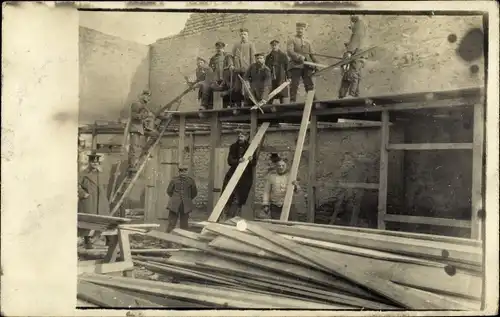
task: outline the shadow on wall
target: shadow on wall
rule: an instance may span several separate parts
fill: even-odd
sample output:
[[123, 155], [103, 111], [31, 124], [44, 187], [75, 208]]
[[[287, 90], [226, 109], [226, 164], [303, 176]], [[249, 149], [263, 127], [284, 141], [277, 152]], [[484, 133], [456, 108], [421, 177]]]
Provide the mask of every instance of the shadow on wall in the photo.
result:
[[144, 90], [149, 88], [149, 80], [146, 82], [144, 82], [144, 69], [148, 69], [148, 75], [149, 77], [150, 56], [148, 52], [148, 55], [144, 58], [136, 69], [130, 83], [129, 93], [124, 101], [123, 107], [120, 113], [120, 118], [128, 119], [130, 112], [130, 107], [133, 101], [137, 101], [140, 93]]

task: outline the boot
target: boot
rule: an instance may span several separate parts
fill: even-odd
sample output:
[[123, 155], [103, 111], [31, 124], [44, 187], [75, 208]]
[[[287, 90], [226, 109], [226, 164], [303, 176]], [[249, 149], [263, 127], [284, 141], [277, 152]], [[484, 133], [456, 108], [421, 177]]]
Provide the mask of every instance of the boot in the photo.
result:
[[91, 238], [87, 236], [85, 237], [84, 238], [84, 246], [86, 250], [94, 249], [93, 248], [93, 244], [92, 246]]

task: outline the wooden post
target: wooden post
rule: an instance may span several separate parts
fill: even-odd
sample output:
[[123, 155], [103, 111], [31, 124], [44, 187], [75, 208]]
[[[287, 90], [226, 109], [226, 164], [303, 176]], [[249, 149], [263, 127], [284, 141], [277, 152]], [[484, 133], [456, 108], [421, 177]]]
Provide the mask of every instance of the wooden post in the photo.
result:
[[385, 109], [381, 114], [381, 119], [382, 123], [381, 132], [380, 160], [379, 175], [378, 212], [378, 229], [385, 230], [385, 217], [387, 210], [387, 198], [388, 176], [388, 152], [387, 148], [389, 141], [389, 112]]
[[167, 188], [172, 178], [177, 176], [178, 166], [175, 161], [178, 159], [177, 149], [159, 149], [158, 162], [158, 175], [155, 180], [155, 189], [156, 193], [155, 200], [154, 223], [159, 223], [160, 227], [159, 230], [164, 231], [166, 230], [168, 215], [168, 211], [166, 208], [169, 201], [169, 197], [166, 193]]
[[[217, 149], [220, 145], [221, 133], [221, 127], [217, 112], [213, 112], [211, 115], [211, 123], [210, 146], [210, 157], [209, 168], [208, 191], [208, 198], [207, 209], [211, 214], [214, 207], [215, 207], [216, 201], [214, 195], [214, 185], [216, 169], [215, 163], [216, 164]], [[222, 97], [220, 92], [214, 92], [214, 109], [223, 109]]]
[[280, 220], [284, 221], [288, 221], [290, 209], [293, 202], [294, 188], [296, 187], [291, 183], [296, 180], [297, 175], [304, 144], [307, 130], [308, 128], [311, 113], [315, 91], [313, 90], [307, 93], [305, 104], [302, 117], [301, 124], [300, 128], [293, 160], [291, 168], [289, 174], [287, 189], [281, 214]]
[[91, 151], [96, 151], [97, 149], [97, 123], [95, 122], [92, 129], [92, 136], [91, 147]]
[[483, 193], [482, 188], [484, 165], [483, 167], [484, 141], [484, 104], [477, 104], [474, 106], [473, 129], [473, 140], [472, 163], [472, 175], [471, 202], [472, 206], [471, 213], [471, 238], [479, 241], [482, 237], [482, 223], [483, 219], [478, 214], [483, 207]]
[[190, 155], [189, 166], [189, 175], [194, 178], [194, 160], [195, 142], [194, 135], [195, 134], [191, 133], [189, 135], [189, 151]]
[[316, 179], [316, 172], [317, 138], [317, 116], [314, 114], [312, 114], [310, 119], [309, 130], [309, 148], [308, 146], [309, 153], [308, 162], [309, 160], [308, 168], [309, 180], [308, 178], [307, 197], [307, 207], [308, 211], [307, 216], [307, 221], [314, 224], [315, 212], [315, 205], [316, 199], [315, 195]]
[[178, 147], [178, 159], [177, 161], [179, 165], [184, 165], [184, 152], [186, 132], [186, 119], [185, 115], [180, 115], [179, 118], [179, 126]]
[[[253, 181], [251, 189], [248, 197], [247, 202], [243, 207], [241, 213], [241, 217], [248, 220], [253, 220], [255, 216], [254, 211], [255, 207], [256, 189], [256, 183], [257, 167], [255, 167], [252, 174], [253, 176]], [[257, 110], [252, 110], [250, 117], [251, 120], [250, 125], [250, 133], [249, 140], [252, 140], [255, 136], [257, 132], [258, 124]]]
[[150, 158], [147, 164], [145, 174], [146, 181], [145, 184], [145, 195], [144, 218], [144, 222], [147, 223], [156, 222], [156, 210], [157, 192], [158, 190], [156, 185], [157, 181], [157, 177], [159, 158], [159, 154], [158, 156], [159, 149], [154, 149], [155, 153], [154, 153], [152, 158]]

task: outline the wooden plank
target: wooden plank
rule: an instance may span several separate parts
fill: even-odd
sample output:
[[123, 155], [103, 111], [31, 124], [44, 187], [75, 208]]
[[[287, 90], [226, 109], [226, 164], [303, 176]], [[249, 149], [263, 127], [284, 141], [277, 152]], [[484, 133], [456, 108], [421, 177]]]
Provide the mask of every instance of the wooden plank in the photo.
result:
[[[215, 198], [215, 191], [214, 193], [215, 184], [214, 184], [216, 172], [216, 165], [217, 149], [220, 145], [221, 139], [221, 124], [217, 113], [212, 113], [210, 120], [211, 124], [210, 145], [209, 177], [208, 182], [208, 197], [207, 208], [210, 212], [214, 208], [217, 201]], [[214, 92], [214, 109], [219, 109], [223, 108], [223, 101], [220, 92]]]
[[160, 223], [159, 231], [165, 231], [166, 229], [169, 212], [166, 208], [170, 199], [166, 192], [169, 184], [172, 179], [178, 175], [178, 165], [166, 164], [167, 163], [178, 159], [178, 149], [160, 149], [159, 154], [159, 170], [155, 187], [156, 191], [155, 210], [155, 220], [151, 222]]
[[379, 190], [380, 185], [376, 183], [352, 183], [340, 182], [334, 184], [335, 187], [349, 189], [358, 189], [375, 190]]
[[[418, 233], [399, 231], [383, 230], [368, 228], [360, 228], [344, 226], [321, 224], [311, 224], [300, 222], [284, 222], [279, 220], [267, 219], [260, 219], [255, 222], [274, 223], [312, 230], [326, 230], [331, 229], [354, 232], [365, 233], [370, 233], [390, 236], [397, 237], [410, 238], [430, 241], [451, 243], [459, 245], [467, 245], [475, 247], [482, 248], [482, 242], [480, 241], [464, 238], [428, 234]], [[203, 227], [207, 222], [199, 222], [198, 225]]]
[[189, 174], [193, 179], [195, 176], [194, 170], [195, 166], [194, 160], [195, 150], [195, 137], [193, 133], [190, 133], [189, 136], [189, 152], [190, 154], [189, 159]]
[[317, 116], [313, 114], [310, 119], [309, 130], [309, 145], [308, 170], [309, 177], [307, 189], [307, 221], [314, 224], [316, 197], [315, 193], [316, 175], [316, 161], [318, 149], [317, 143], [318, 133], [318, 127]]
[[445, 150], [469, 150], [473, 148], [473, 143], [408, 143], [406, 144], [391, 144], [387, 145], [387, 150]]
[[359, 270], [356, 266], [348, 266], [333, 260], [333, 258], [321, 256], [310, 249], [271, 232], [252, 223], [247, 223], [242, 220], [237, 225], [238, 229], [243, 230], [248, 230], [282, 248], [290, 251], [317, 264], [325, 269], [329, 270], [334, 274], [338, 274], [383, 296], [407, 308], [414, 309], [456, 309], [460, 310], [465, 308], [457, 302], [447, 300], [435, 294], [430, 293], [426, 294], [418, 293], [414, 292], [410, 289], [399, 285], [363, 270]]
[[184, 115], [180, 115], [179, 118], [179, 124], [178, 145], [178, 156], [177, 161], [180, 165], [184, 165], [185, 140], [186, 136], [186, 118]]
[[301, 157], [307, 131], [310, 120], [310, 118], [314, 97], [315, 91], [311, 89], [307, 94], [300, 128], [293, 160], [289, 173], [288, 185], [280, 218], [280, 220], [288, 220], [290, 210], [293, 200], [294, 191], [295, 187], [292, 182], [296, 180]]
[[77, 298], [81, 299], [104, 308], [117, 308], [146, 307], [150, 308], [157, 307], [163, 307], [160, 305], [138, 297], [136, 297], [123, 293], [116, 289], [90, 283], [82, 280], [78, 280], [77, 289]]
[[382, 114], [381, 140], [380, 147], [379, 179], [378, 207], [377, 228], [380, 229], [385, 229], [384, 215], [386, 214], [387, 210], [387, 197], [388, 179], [388, 175], [389, 161], [387, 148], [389, 141], [389, 135], [390, 131], [389, 124], [389, 111], [383, 111]]
[[471, 239], [482, 240], [482, 223], [484, 220], [478, 215], [483, 208], [483, 180], [484, 166], [483, 162], [484, 150], [484, 122], [485, 118], [484, 113], [484, 104], [476, 104], [474, 107], [473, 136], [472, 172], [471, 205], [472, 203], [471, 216]]
[[225, 175], [229, 169], [229, 167], [227, 163], [227, 159], [229, 151], [229, 147], [217, 147], [216, 150], [216, 157], [214, 167], [215, 165], [214, 186], [214, 200], [217, 201], [221, 195], [222, 191], [223, 182]]
[[103, 215], [90, 214], [82, 213], [78, 213], [78, 221], [88, 222], [89, 223], [93, 223], [117, 225], [123, 223], [127, 223], [131, 221], [131, 219], [120, 217], [107, 216]]
[[[129, 231], [124, 229], [119, 229], [118, 232], [118, 240], [120, 251], [120, 255], [119, 259], [127, 263], [133, 262], [132, 257], [129, 236]], [[134, 277], [133, 266], [129, 269], [124, 269], [124, 273], [123, 271], [124, 276], [133, 277]]]
[[[240, 163], [233, 174], [224, 191], [214, 207], [212, 212], [208, 220], [210, 222], [217, 222], [223, 209], [227, 202], [236, 185], [247, 166], [251, 162], [248, 160], [244, 160], [246, 161]], [[257, 133], [251, 142], [249, 146], [244, 155], [245, 159], [253, 156], [263, 138], [266, 131], [269, 126], [269, 122], [264, 122], [260, 127]]]
[[423, 241], [415, 239], [405, 238], [401, 238], [395, 239], [392, 237], [367, 233], [360, 235], [354, 232], [335, 230], [331, 230], [330, 234], [320, 231], [297, 228], [292, 228], [288, 226], [276, 225], [259, 225], [274, 232], [324, 241], [389, 252], [412, 256], [438, 260], [452, 260], [475, 265], [480, 265], [480, 261], [482, 250], [478, 248], [469, 246], [456, 245], [449, 243]]
[[121, 262], [106, 263], [102, 263], [94, 265], [78, 265], [78, 274], [80, 275], [85, 273], [89, 273], [104, 274], [115, 272], [124, 272], [122, 271], [133, 269], [133, 262], [129, 261], [127, 262], [119, 261]]
[[[245, 219], [252, 220], [254, 219], [254, 205], [256, 194], [257, 169], [256, 166], [252, 171], [253, 181], [248, 198], [246, 204], [242, 208], [241, 213], [241, 217]], [[250, 115], [250, 141], [254, 138], [257, 132], [258, 127], [257, 112], [253, 110]], [[259, 150], [260, 152], [260, 147]]]
[[466, 228], [471, 228], [471, 222], [467, 220], [461, 220], [442, 218], [427, 217], [415, 216], [403, 215], [387, 214], [383, 216], [385, 221], [398, 222], [404, 223], [425, 224], [439, 226], [453, 227]]
[[193, 300], [200, 302], [211, 303], [223, 307], [248, 308], [290, 308], [313, 309], [330, 309], [343, 308], [341, 305], [327, 305], [314, 303], [309, 301], [291, 300], [279, 295], [271, 298], [267, 295], [236, 290], [226, 290], [213, 286], [189, 285], [133, 279], [118, 277], [111, 277], [95, 275], [81, 277], [86, 281], [101, 285], [117, 287], [154, 295], [160, 295], [168, 297], [183, 298]]

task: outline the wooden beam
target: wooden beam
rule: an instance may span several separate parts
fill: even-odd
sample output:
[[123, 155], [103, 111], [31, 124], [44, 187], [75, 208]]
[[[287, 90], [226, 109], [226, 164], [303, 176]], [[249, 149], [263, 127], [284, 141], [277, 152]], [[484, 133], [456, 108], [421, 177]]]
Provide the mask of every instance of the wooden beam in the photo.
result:
[[182, 114], [179, 118], [179, 125], [178, 146], [178, 157], [177, 161], [180, 165], [184, 165], [184, 152], [186, 133], [186, 117]]
[[194, 178], [194, 165], [195, 167], [194, 161], [195, 143], [195, 137], [193, 133], [190, 133], [189, 136], [189, 151], [190, 155], [189, 166], [189, 175]]
[[[132, 257], [129, 236], [129, 231], [125, 229], [119, 229], [118, 232], [118, 240], [120, 251], [120, 260], [125, 262], [128, 263], [133, 262]], [[131, 269], [124, 269], [123, 275], [129, 277], [134, 277], [133, 266], [133, 264]]]
[[169, 202], [170, 198], [166, 193], [170, 180], [178, 175], [178, 166], [173, 164], [166, 164], [178, 159], [178, 148], [173, 149], [159, 149], [159, 156], [158, 154], [159, 163], [157, 169], [157, 175], [154, 181], [155, 186], [154, 189], [155, 193], [154, 198], [154, 212], [153, 220], [149, 220], [148, 222], [160, 223], [160, 230], [164, 231], [166, 229], [169, 212], [166, 208]]
[[[208, 183], [208, 195], [207, 210], [212, 211], [215, 206], [216, 202], [214, 191], [215, 186], [214, 182], [215, 178], [216, 168], [215, 164], [217, 164], [216, 159], [217, 153], [217, 149], [220, 145], [221, 133], [221, 124], [217, 112], [213, 112], [210, 119], [211, 121], [210, 148], [209, 176]], [[220, 92], [214, 92], [214, 109], [223, 109], [223, 102], [222, 97]]]
[[479, 216], [479, 212], [483, 209], [483, 177], [484, 167], [483, 162], [484, 150], [483, 145], [484, 147], [484, 104], [476, 104], [474, 108], [473, 135], [472, 173], [471, 204], [472, 204], [471, 215], [471, 239], [481, 240], [482, 236], [482, 225], [483, 219]]
[[384, 217], [385, 221], [405, 223], [424, 224], [439, 226], [453, 227], [466, 228], [471, 228], [471, 222], [466, 220], [459, 220], [443, 218], [426, 217], [416, 216], [401, 215], [389, 214], [385, 214]]
[[[253, 180], [251, 189], [246, 203], [243, 207], [241, 211], [241, 217], [248, 220], [253, 220], [255, 215], [254, 214], [254, 203], [256, 195], [256, 188], [257, 168], [253, 168], [252, 175]], [[257, 114], [257, 110], [251, 111], [250, 120], [251, 118], [250, 127], [250, 139], [254, 138], [257, 132], [258, 127]]]
[[390, 150], [469, 150], [473, 148], [473, 143], [416, 143], [412, 144], [411, 142], [406, 144], [388, 144], [387, 149]]
[[389, 142], [389, 113], [387, 110], [382, 112], [382, 122], [381, 133], [380, 154], [379, 177], [378, 209], [377, 228], [380, 229], [385, 229], [385, 221], [384, 217], [387, 211], [387, 198], [388, 176], [388, 171], [389, 163], [387, 147]]
[[289, 216], [290, 209], [293, 202], [293, 198], [295, 187], [292, 183], [296, 180], [301, 157], [307, 131], [310, 119], [314, 98], [315, 91], [311, 89], [307, 94], [300, 128], [293, 160], [291, 168], [289, 172], [288, 183], [287, 189], [281, 214], [280, 219], [285, 221], [288, 220]]
[[125, 262], [121, 261], [122, 262], [105, 263], [101, 263], [93, 265], [78, 265], [78, 275], [86, 273], [90, 273], [105, 274], [115, 272], [122, 272], [126, 270], [131, 270], [134, 266], [132, 261]]
[[375, 190], [379, 190], [380, 185], [376, 183], [352, 183], [338, 182], [340, 183], [335, 183], [333, 184], [334, 186], [339, 188], [354, 189], [358, 189]]
[[317, 116], [313, 114], [310, 119], [309, 130], [309, 145], [308, 170], [309, 177], [307, 189], [307, 207], [308, 211], [307, 216], [307, 221], [314, 224], [315, 213], [315, 209], [316, 197], [315, 193], [316, 175], [316, 161], [318, 149], [317, 144], [317, 140], [318, 136], [317, 133], [318, 129], [317, 124]]
[[144, 222], [153, 222], [157, 221], [156, 216], [157, 192], [157, 175], [159, 167], [159, 162], [161, 153], [161, 149], [159, 147], [154, 150], [155, 151], [152, 158], [150, 158], [147, 164], [145, 174], [145, 192], [144, 215]]
[[[247, 166], [251, 162], [245, 159], [244, 162], [240, 163], [233, 174], [224, 191], [212, 211], [208, 221], [213, 222], [217, 222], [221, 214], [223, 209]], [[263, 138], [266, 131], [270, 124], [271, 123], [265, 122], [260, 127], [255, 136], [252, 140], [247, 150], [244, 155], [244, 158], [252, 157], [257, 149]]]

